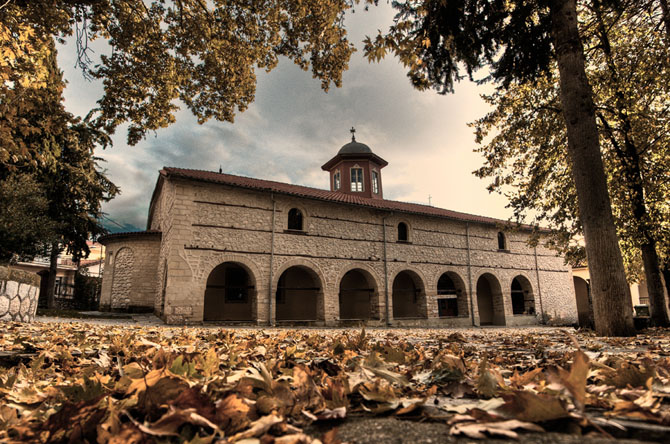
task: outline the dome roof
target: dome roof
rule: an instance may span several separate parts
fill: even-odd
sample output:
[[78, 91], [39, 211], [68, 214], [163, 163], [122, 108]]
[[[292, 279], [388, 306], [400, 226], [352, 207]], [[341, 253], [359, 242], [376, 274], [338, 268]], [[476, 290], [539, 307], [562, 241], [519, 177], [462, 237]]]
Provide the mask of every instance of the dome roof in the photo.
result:
[[338, 154], [372, 154], [370, 147], [362, 143], [352, 140], [352, 142], [344, 145], [338, 152]]

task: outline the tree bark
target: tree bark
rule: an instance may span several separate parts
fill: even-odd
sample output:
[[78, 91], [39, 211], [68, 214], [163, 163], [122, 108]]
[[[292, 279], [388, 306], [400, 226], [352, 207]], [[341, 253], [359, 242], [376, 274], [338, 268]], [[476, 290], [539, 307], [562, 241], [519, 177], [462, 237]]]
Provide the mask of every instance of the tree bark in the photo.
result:
[[591, 280], [595, 327], [597, 334], [604, 336], [629, 336], [635, 333], [632, 316], [632, 305], [630, 291], [627, 283], [613, 218], [601, 154], [592, 93], [585, 71], [584, 49], [579, 34], [577, 23], [576, 0], [550, 0], [550, 9], [553, 42], [559, 69], [561, 98], [568, 137], [568, 152], [578, 198], [578, 205], [584, 233]]
[[[662, 268], [661, 270], [665, 283], [666, 292], [667, 292], [669, 298], [670, 300], [670, 263], [666, 262]], [[670, 308], [670, 301], [668, 304]]]
[[60, 252], [59, 245], [56, 241], [51, 246], [50, 259], [50, 263], [48, 275], [47, 286], [47, 306], [50, 310], [55, 308], [55, 286], [57, 274], [58, 257]]
[[664, 290], [663, 283], [661, 277], [659, 262], [655, 241], [652, 241], [641, 246], [642, 255], [645, 271], [645, 276], [648, 293], [650, 298], [651, 312], [652, 319], [655, 326], [659, 326], [668, 327], [668, 315], [666, 309]]

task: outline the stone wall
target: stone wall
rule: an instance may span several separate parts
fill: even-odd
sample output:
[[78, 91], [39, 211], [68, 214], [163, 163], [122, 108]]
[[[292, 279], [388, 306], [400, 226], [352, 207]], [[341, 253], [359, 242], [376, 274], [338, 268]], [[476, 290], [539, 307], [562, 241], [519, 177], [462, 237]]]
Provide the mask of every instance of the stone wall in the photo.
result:
[[155, 295], [158, 287], [158, 259], [161, 242], [159, 233], [143, 232], [124, 235], [111, 235], [100, 239], [106, 247], [105, 261], [105, 270], [101, 292], [100, 305], [101, 310], [138, 312], [136, 311], [153, 311]]
[[[390, 320], [395, 325], [465, 326], [479, 323], [476, 291], [478, 279], [485, 274], [491, 274], [502, 290], [497, 303], [507, 325], [525, 325], [538, 323], [539, 312], [556, 313], [569, 322], [576, 321], [577, 313], [571, 274], [561, 258], [543, 247], [531, 248], [526, 243], [527, 234], [520, 232], [506, 232], [507, 250], [499, 250], [497, 240], [498, 226], [377, 210], [367, 208], [179, 179], [166, 180], [162, 187], [166, 194], [157, 196], [157, 209], [149, 223], [164, 232], [158, 261], [161, 279], [155, 294], [156, 311], [169, 323], [200, 322], [203, 318], [205, 285], [210, 272], [219, 264], [229, 261], [241, 264], [253, 275], [257, 297], [255, 318], [260, 325], [274, 321], [276, 285], [282, 273], [290, 267], [308, 268], [319, 280], [317, 324], [336, 325], [339, 320], [339, 284], [345, 273], [353, 269], [364, 269], [374, 280], [376, 291], [371, 300], [374, 310], [380, 314], [380, 323], [385, 323], [388, 299], [388, 312], [393, 313], [391, 291], [395, 276], [407, 270], [418, 277], [420, 300], [425, 301], [426, 320]], [[452, 272], [464, 283], [465, 289], [461, 296], [468, 302], [459, 304], [459, 316], [455, 318], [439, 318], [438, 311], [437, 281], [444, 272]], [[524, 276], [530, 284], [537, 314], [513, 315], [510, 283], [518, 275]], [[287, 215], [290, 208], [299, 208], [303, 214], [303, 232], [288, 231]], [[397, 242], [397, 225], [403, 221], [409, 228], [409, 242]], [[385, 271], [384, 254], [385, 245], [387, 259]]]
[[17, 270], [10, 269], [6, 267], [0, 266], [0, 321], [10, 321], [33, 322], [36, 313], [39, 294], [39, 290], [40, 278], [36, 274]]

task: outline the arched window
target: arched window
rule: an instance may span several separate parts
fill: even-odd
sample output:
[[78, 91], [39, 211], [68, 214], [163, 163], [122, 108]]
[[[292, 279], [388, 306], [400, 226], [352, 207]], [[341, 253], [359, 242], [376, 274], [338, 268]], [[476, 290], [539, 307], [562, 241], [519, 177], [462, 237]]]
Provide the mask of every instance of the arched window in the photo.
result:
[[399, 242], [408, 242], [408, 229], [407, 225], [403, 222], [398, 223], [398, 235], [397, 237]]
[[503, 232], [498, 232], [498, 236], [497, 234], [498, 240], [498, 249], [501, 250], [505, 250], [507, 249], [506, 240], [505, 236]]
[[298, 230], [303, 231], [303, 218], [302, 214], [300, 210], [296, 208], [291, 208], [288, 213], [288, 230]]

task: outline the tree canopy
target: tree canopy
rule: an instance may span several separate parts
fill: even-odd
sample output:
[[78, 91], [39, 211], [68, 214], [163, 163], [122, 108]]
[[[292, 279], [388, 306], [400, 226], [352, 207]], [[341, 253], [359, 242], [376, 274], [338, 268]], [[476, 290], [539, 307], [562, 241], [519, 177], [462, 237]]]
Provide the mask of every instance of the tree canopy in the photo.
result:
[[[61, 73], [56, 66], [56, 54], [52, 43], [45, 44], [43, 86], [37, 87], [30, 83], [17, 82], [3, 87], [13, 101], [10, 114], [0, 114], [1, 126], [8, 131], [4, 135], [14, 144], [4, 148], [4, 160], [0, 165], [0, 184], [7, 209], [19, 207], [23, 210], [14, 214], [5, 214], [0, 221], [0, 237], [17, 240], [3, 245], [2, 256], [13, 254], [32, 256], [48, 247], [67, 250], [77, 259], [88, 254], [87, 240], [104, 232], [100, 219], [102, 202], [110, 199], [119, 191], [97, 166], [98, 159], [94, 157], [94, 148], [108, 144], [108, 136], [85, 119], [78, 118], [65, 110], [62, 95], [64, 84]], [[14, 235], [18, 223], [21, 236]]]
[[[286, 56], [305, 70], [311, 68], [314, 77], [320, 79], [324, 91], [332, 84], [339, 86], [354, 48], [347, 40], [342, 20], [344, 11], [351, 6], [346, 0], [291, 0], [287, 1], [203, 0], [150, 1], [138, 0], [107, 1], [91, 0], [9, 0], [0, 10], [0, 48], [11, 57], [0, 68], [5, 79], [10, 75], [28, 83], [38, 79], [42, 60], [36, 50], [52, 39], [61, 41], [73, 35], [77, 43], [79, 65], [86, 76], [103, 81], [104, 92], [92, 114], [91, 123], [111, 134], [121, 124], [128, 122], [128, 142], [135, 145], [147, 132], [167, 126], [175, 121], [175, 114], [181, 101], [202, 123], [212, 118], [232, 122], [237, 111], [244, 111], [254, 98], [256, 83], [255, 69], [272, 70], [277, 64], [280, 56]], [[103, 41], [106, 49], [97, 59], [92, 52], [90, 44], [97, 40]]]

